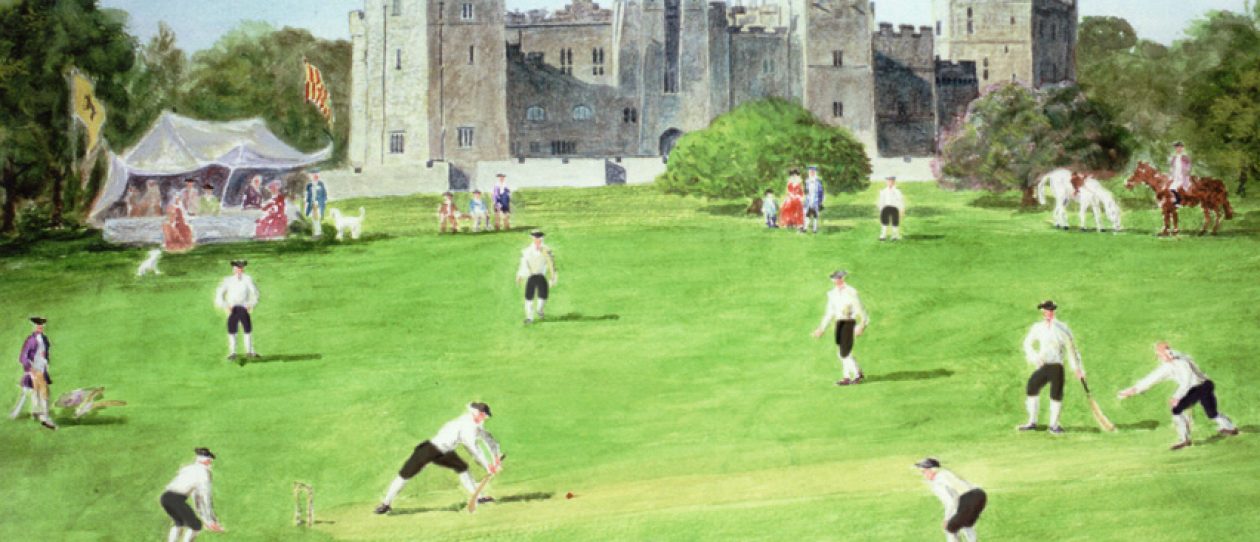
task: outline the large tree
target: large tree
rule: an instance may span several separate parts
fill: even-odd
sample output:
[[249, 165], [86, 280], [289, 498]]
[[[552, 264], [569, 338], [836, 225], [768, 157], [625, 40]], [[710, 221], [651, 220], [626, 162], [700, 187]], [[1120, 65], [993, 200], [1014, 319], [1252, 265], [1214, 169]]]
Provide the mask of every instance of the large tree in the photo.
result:
[[1009, 84], [972, 103], [961, 125], [944, 138], [941, 157], [944, 186], [995, 190], [1017, 189], [1022, 191], [1024, 206], [1035, 205], [1034, 189], [1037, 179], [1046, 172], [1059, 167], [1070, 167], [1077, 170], [1108, 171], [1119, 169], [1128, 161], [1132, 149], [1129, 133], [1114, 122], [1110, 110], [1103, 105], [1087, 99], [1078, 87], [1071, 85], [1056, 85], [1034, 90], [1015, 84]]
[[5, 193], [0, 232], [13, 232], [18, 200], [46, 197], [51, 205], [52, 226], [60, 225], [65, 205], [65, 186], [83, 149], [81, 137], [73, 135], [68, 103], [69, 95], [66, 73], [72, 67], [76, 67], [96, 80], [96, 96], [109, 106], [126, 108], [129, 103], [124, 80], [134, 61], [134, 40], [124, 32], [124, 20], [118, 13], [99, 10], [94, 0], [18, 0], [0, 5], [0, 58], [4, 59], [0, 69], [0, 175], [0, 185]]
[[683, 136], [670, 154], [667, 171], [657, 180], [660, 187], [669, 193], [694, 194], [710, 197], [747, 197], [759, 194], [767, 188], [777, 188], [784, 182], [789, 168], [818, 164], [820, 177], [830, 192], [862, 190], [867, 186], [871, 167], [862, 145], [845, 129], [824, 124], [800, 105], [779, 99], [770, 99], [744, 104], [714, 120], [708, 128]]

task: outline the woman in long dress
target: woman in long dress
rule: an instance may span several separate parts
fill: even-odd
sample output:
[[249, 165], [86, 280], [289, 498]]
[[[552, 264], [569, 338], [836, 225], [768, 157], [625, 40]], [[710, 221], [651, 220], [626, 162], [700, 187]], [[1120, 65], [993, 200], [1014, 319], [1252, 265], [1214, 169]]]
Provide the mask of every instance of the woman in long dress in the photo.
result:
[[176, 253], [190, 251], [195, 245], [195, 239], [191, 228], [187, 221], [184, 210], [176, 199], [168, 207], [167, 220], [163, 225], [163, 249], [168, 252]]
[[779, 224], [780, 228], [796, 228], [800, 231], [804, 231], [804, 208], [803, 203], [804, 189], [798, 169], [792, 169], [789, 174], [789, 178], [787, 186], [787, 191], [784, 202], [780, 210]]
[[262, 209], [264, 216], [258, 220], [255, 233], [256, 239], [283, 239], [287, 233], [287, 217], [285, 213], [286, 206], [285, 198], [278, 181], [274, 181], [268, 186], [274, 197], [263, 204]]

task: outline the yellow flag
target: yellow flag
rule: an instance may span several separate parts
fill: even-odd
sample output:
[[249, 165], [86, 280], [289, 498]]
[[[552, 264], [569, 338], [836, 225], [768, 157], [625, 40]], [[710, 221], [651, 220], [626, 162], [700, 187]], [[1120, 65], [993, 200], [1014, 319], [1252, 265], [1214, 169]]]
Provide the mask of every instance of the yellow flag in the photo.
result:
[[87, 132], [87, 147], [86, 152], [90, 153], [96, 148], [100, 140], [101, 130], [105, 123], [106, 113], [104, 106], [94, 95], [94, 84], [78, 70], [71, 71], [72, 109], [74, 117], [83, 124]]

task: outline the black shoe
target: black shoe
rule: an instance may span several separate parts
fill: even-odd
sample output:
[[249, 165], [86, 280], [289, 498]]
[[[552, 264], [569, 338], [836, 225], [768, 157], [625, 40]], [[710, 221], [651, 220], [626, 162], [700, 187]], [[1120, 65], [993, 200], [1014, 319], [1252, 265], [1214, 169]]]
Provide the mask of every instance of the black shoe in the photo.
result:
[[1173, 451], [1179, 450], [1188, 447], [1192, 446], [1192, 440], [1185, 440], [1175, 444], [1170, 447], [1170, 450]]
[[852, 380], [848, 378], [844, 378], [835, 382], [835, 385], [840, 386], [847, 386], [853, 383], [853, 381]]
[[259, 354], [255, 352], [251, 352], [247, 355], [251, 358], [255, 358], [256, 359], [261, 357], [260, 354]]
[[532, 324], [534, 320], [535, 319], [529, 318], [528, 318], [524, 320], [524, 324], [527, 325]]
[[1064, 429], [1061, 426], [1056, 425], [1048, 427], [1048, 431], [1051, 433], [1057, 435], [1061, 435], [1065, 433]]
[[54, 431], [58, 428], [55, 424], [48, 420], [41, 420], [41, 425], [46, 428]]
[[480, 504], [491, 503], [496, 502], [494, 498], [490, 496], [482, 496], [477, 499], [477, 503]]
[[379, 515], [388, 514], [392, 509], [390, 505], [384, 504], [380, 504], [374, 509], [374, 513]]
[[1030, 423], [1028, 424], [1022, 425], [1015, 427], [1019, 431], [1034, 431], [1037, 427], [1035, 423]]
[[1221, 429], [1218, 433], [1223, 436], [1236, 436], [1240, 434], [1240, 431], [1236, 428], [1231, 429]]
[[230, 361], [238, 359], [236, 354], [229, 354], [226, 359]]

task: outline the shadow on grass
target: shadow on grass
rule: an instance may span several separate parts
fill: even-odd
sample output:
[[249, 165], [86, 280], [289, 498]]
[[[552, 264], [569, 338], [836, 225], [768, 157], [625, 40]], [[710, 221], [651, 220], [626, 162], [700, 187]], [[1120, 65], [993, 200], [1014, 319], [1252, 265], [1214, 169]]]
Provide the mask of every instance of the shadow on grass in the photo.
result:
[[947, 378], [956, 373], [947, 369], [935, 369], [928, 371], [905, 371], [883, 374], [872, 374], [865, 377], [865, 383], [892, 382], [923, 380], [942, 378]]
[[935, 241], [944, 239], [947, 236], [939, 234], [909, 234], [904, 236], [904, 240], [919, 241]]
[[1150, 431], [1159, 428], [1159, 422], [1155, 420], [1143, 420], [1143, 421], [1127, 423], [1116, 424], [1117, 430], [1124, 430], [1128, 431], [1133, 430], [1139, 430]]
[[751, 199], [749, 203], [729, 203], [705, 206], [698, 209], [701, 212], [713, 215], [724, 216], [761, 216], [760, 207], [757, 208], [755, 213], [748, 213], [751, 203]]
[[535, 501], [548, 500], [553, 498], [554, 493], [544, 492], [533, 492], [529, 493], [525, 493], [505, 496], [504, 497], [496, 498], [496, 503], [530, 502]]
[[423, 507], [413, 508], [395, 509], [390, 512], [390, 515], [408, 515], [438, 512], [458, 512], [462, 510], [466, 507], [466, 503], [460, 502], [458, 503], [442, 507]]
[[599, 321], [612, 321], [619, 320], [620, 316], [616, 314], [607, 314], [595, 316], [588, 316], [581, 313], [573, 312], [553, 317], [548, 317], [538, 321], [538, 323], [582, 322]]
[[[539, 501], [551, 499], [554, 494], [547, 492], [532, 492], [496, 497], [494, 502], [481, 505], [482, 506], [510, 503]], [[394, 509], [389, 515], [408, 515], [438, 512], [458, 512], [466, 509], [467, 504], [464, 501], [446, 506]]]
[[250, 364], [277, 362], [287, 363], [287, 362], [310, 361], [322, 359], [322, 354], [316, 353], [310, 353], [306, 354], [294, 354], [264, 355], [257, 358], [243, 357], [238, 357], [238, 365], [243, 366]]
[[[1218, 433], [1202, 441], [1202, 444], [1209, 445], [1231, 438], [1237, 438], [1237, 436], [1227, 437]], [[1248, 426], [1239, 426], [1238, 428], [1241, 432], [1241, 436], [1250, 433], [1260, 432], [1260, 426], [1254, 425], [1250, 425]], [[1200, 443], [1196, 441], [1196, 445]]]
[[124, 417], [92, 415], [90, 416], [76, 419], [72, 417], [55, 417], [56, 423], [61, 426], [87, 426], [110, 425], [119, 425], [126, 424], [128, 420]]

